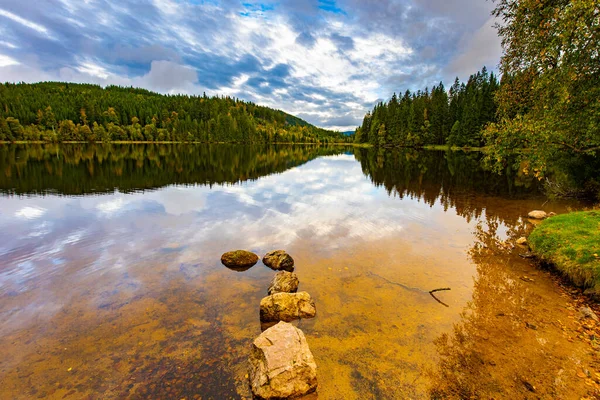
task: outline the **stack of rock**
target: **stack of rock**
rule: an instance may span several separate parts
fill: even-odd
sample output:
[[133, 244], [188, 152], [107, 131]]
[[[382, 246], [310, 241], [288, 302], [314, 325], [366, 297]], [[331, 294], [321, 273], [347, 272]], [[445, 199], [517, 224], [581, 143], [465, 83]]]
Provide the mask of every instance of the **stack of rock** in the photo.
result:
[[[263, 264], [278, 272], [273, 278], [267, 292], [268, 296], [260, 301], [260, 319], [263, 332], [252, 343], [249, 374], [250, 384], [254, 396], [264, 399], [283, 399], [301, 396], [315, 391], [317, 386], [316, 365], [303, 332], [288, 322], [298, 319], [315, 317], [316, 313], [314, 301], [307, 292], [298, 292], [299, 278], [294, 272], [294, 261], [291, 256], [281, 249], [266, 254], [263, 258]], [[258, 257], [252, 253], [241, 251], [224, 253], [221, 260], [227, 266], [238, 271], [248, 269], [258, 261]], [[237, 263], [231, 262], [233, 258], [243, 260]]]

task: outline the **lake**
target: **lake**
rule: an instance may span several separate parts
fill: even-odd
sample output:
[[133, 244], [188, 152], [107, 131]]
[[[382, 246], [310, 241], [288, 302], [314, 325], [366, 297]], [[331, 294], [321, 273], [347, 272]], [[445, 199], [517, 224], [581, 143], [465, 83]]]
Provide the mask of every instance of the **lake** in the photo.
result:
[[[476, 395], [482, 398], [578, 398], [588, 395], [597, 383], [581, 373], [598, 363], [577, 319], [578, 302], [557, 278], [518, 255], [527, 251], [512, 244], [534, 226], [524, 216], [534, 208], [559, 213], [583, 207], [575, 201], [548, 201], [535, 180], [509, 170], [499, 176], [480, 169], [478, 153], [307, 146], [165, 145], [0, 145], [0, 375], [2, 398], [97, 399], [137, 398], [210, 399], [248, 398], [246, 361], [251, 341], [261, 333], [258, 307], [275, 272], [260, 263], [245, 272], [232, 271], [219, 263], [222, 252], [244, 248], [262, 256], [269, 251], [283, 248], [294, 257], [301, 289], [314, 296], [317, 318], [295, 322], [305, 334], [318, 366], [318, 399], [353, 399], [458, 398]], [[452, 289], [429, 295], [430, 290], [447, 287]]]

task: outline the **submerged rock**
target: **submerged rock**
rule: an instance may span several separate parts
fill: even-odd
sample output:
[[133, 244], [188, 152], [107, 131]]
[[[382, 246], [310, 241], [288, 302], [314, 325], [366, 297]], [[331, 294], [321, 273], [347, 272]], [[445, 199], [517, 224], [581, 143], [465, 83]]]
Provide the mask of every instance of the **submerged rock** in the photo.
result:
[[246, 270], [253, 266], [257, 263], [259, 259], [257, 255], [253, 253], [243, 250], [234, 250], [236, 251], [225, 252], [221, 257], [221, 262], [226, 266], [232, 269], [239, 270]]
[[298, 397], [315, 391], [317, 387], [317, 377], [316, 373], [317, 367], [303, 332], [291, 324], [285, 322], [281, 322], [268, 329], [255, 339], [253, 343], [249, 360], [250, 365], [249, 378], [252, 391], [255, 397], [265, 399], [284, 399]]
[[527, 238], [523, 237], [520, 237], [520, 238], [516, 240], [516, 244], [521, 245], [526, 245], [527, 243]]
[[267, 253], [263, 258], [263, 263], [267, 266], [274, 270], [283, 270], [291, 272], [295, 271], [294, 270], [294, 261], [292, 257], [283, 250], [278, 250]]
[[596, 322], [599, 322], [598, 316], [595, 313], [591, 308], [584, 306], [582, 306], [579, 310], [582, 318], [588, 318], [592, 319]]
[[534, 219], [543, 219], [547, 218], [548, 214], [544, 211], [539, 210], [535, 210], [528, 213], [528, 217]]
[[297, 293], [276, 293], [262, 299], [260, 303], [260, 322], [284, 321], [289, 322], [296, 319], [303, 318], [313, 318], [316, 314], [316, 309], [314, 301], [307, 292], [301, 292]]
[[299, 283], [299, 279], [295, 273], [286, 271], [279, 271], [274, 277], [268, 289], [268, 294], [271, 295], [275, 293], [292, 293], [297, 291]]

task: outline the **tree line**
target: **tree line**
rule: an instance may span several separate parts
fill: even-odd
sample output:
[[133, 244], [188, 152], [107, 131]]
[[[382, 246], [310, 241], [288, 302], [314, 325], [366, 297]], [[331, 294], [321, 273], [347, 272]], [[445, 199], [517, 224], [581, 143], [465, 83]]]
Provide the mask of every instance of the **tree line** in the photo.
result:
[[104, 88], [97, 85], [53, 82], [44, 82], [35, 84], [17, 83], [0, 84], [0, 141], [43, 141], [50, 142], [83, 141], [95, 142], [122, 141], [234, 142], [251, 143], [283, 142], [296, 143], [342, 142], [350, 140], [341, 133], [318, 128], [301, 119], [284, 112], [230, 97], [174, 95], [163, 95], [139, 88], [112, 86]]
[[376, 146], [403, 146], [446, 145], [480, 147], [483, 143], [482, 128], [490, 122], [494, 121], [497, 109], [494, 97], [500, 85], [496, 76], [484, 67], [480, 72], [470, 76], [466, 84], [460, 82], [458, 77], [447, 92], [442, 82], [430, 88], [412, 93], [407, 89], [401, 97], [394, 94], [388, 102], [379, 102], [372, 111], [366, 114], [361, 125], [356, 131], [354, 142], [359, 143], [369, 143]]

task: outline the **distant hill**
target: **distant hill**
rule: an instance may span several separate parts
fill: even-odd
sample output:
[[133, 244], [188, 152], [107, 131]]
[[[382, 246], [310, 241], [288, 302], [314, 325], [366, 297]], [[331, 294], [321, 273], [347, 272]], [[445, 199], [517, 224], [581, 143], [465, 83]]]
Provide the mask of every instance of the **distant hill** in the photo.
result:
[[318, 128], [299, 118], [282, 111], [229, 97], [207, 96], [165, 95], [138, 88], [113, 86], [103, 88], [97, 85], [57, 82], [0, 84], [0, 141], [29, 140], [60, 141], [184, 141], [257, 143], [274, 142], [324, 142], [347, 141], [347, 137], [340, 133]]

